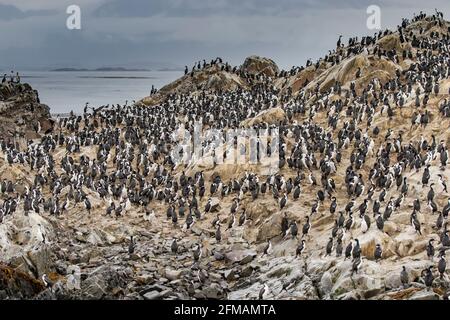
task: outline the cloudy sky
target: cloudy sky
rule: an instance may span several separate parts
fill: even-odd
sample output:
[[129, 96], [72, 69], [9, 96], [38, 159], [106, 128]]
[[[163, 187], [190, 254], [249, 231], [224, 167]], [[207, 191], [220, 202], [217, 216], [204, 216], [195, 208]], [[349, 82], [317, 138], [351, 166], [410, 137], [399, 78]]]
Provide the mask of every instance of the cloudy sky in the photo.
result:
[[[65, 67], [85, 67], [90, 68], [108, 66], [142, 67], [147, 68], [182, 67], [200, 59], [209, 59], [220, 56], [234, 64], [240, 65], [245, 57], [254, 54], [270, 57], [283, 68], [304, 64], [307, 59], [322, 56], [330, 49], [334, 47], [339, 33], [346, 38], [355, 35], [361, 36], [375, 33], [366, 27], [367, 7], [373, 3], [381, 8], [381, 28], [392, 28], [401, 22], [401, 17], [410, 17], [421, 10], [431, 13], [436, 8], [444, 12], [444, 17], [450, 20], [450, 4], [448, 0], [253, 0], [0, 0], [0, 68], [25, 70]], [[74, 4], [81, 8], [81, 30], [70, 30], [66, 29], [67, 7]]]

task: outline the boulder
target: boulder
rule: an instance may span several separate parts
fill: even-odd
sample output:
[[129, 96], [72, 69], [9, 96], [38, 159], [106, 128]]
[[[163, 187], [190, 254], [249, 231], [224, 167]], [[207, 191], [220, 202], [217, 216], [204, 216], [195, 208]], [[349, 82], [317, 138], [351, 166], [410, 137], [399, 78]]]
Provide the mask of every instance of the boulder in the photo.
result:
[[229, 261], [233, 263], [236, 263], [245, 264], [250, 262], [256, 257], [257, 253], [255, 250], [249, 249], [245, 249], [241, 250], [234, 250], [227, 253], [225, 253], [225, 258]]
[[415, 293], [410, 297], [409, 296], [409, 300], [439, 300], [439, 295], [432, 291], [427, 290], [423, 290]]
[[265, 74], [266, 76], [273, 77], [278, 74], [279, 70], [278, 66], [276, 64], [273, 60], [259, 56], [253, 55], [254, 56], [247, 57], [244, 62], [242, 66], [242, 70], [251, 74]]
[[0, 265], [0, 288], [5, 292], [7, 297], [11, 297], [19, 299], [28, 299], [32, 298], [38, 294], [45, 289], [43, 283], [31, 277], [27, 274], [23, 272], [14, 269], [8, 266]]
[[277, 108], [272, 108], [265, 110], [262, 111], [254, 117], [243, 121], [240, 124], [241, 127], [251, 127], [262, 122], [270, 124], [278, 124], [286, 119], [286, 116], [284, 110], [280, 107], [275, 107]]
[[167, 268], [165, 270], [165, 278], [166, 278], [171, 281], [179, 279], [181, 277], [182, 271], [180, 270], [175, 270]]
[[161, 291], [161, 292], [154, 290], [152, 291], [150, 291], [144, 294], [143, 296], [145, 300], [156, 300], [162, 298], [166, 292], [167, 291]]

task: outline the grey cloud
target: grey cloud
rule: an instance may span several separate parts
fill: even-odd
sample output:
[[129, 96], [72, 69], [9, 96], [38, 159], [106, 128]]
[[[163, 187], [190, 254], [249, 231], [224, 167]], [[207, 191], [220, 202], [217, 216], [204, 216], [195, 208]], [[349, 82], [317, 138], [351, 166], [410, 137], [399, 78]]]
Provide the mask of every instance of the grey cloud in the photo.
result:
[[365, 0], [347, 0], [343, 1], [327, 0], [320, 1], [312, 0], [249, 0], [245, 1], [239, 0], [222, 0], [216, 1], [194, 0], [113, 0], [107, 2], [99, 7], [93, 14], [98, 17], [149, 17], [160, 15], [171, 17], [182, 16], [182, 17], [193, 16], [215, 15], [228, 16], [233, 15], [244, 16], [263, 15], [267, 16], [272, 15], [288, 15], [297, 14], [302, 11], [310, 9], [326, 9], [365, 8], [372, 4], [383, 4], [385, 1]]
[[10, 20], [19, 19], [23, 19], [28, 17], [39, 16], [44, 16], [52, 14], [56, 12], [52, 10], [29, 10], [23, 11], [13, 5], [1, 4], [0, 5], [0, 19], [3, 20], [9, 21]]
[[[190, 65], [195, 61], [220, 56], [233, 64], [241, 64], [246, 56], [256, 54], [271, 57], [283, 68], [304, 64], [308, 58], [316, 59], [335, 46], [337, 35], [343, 34], [345, 39], [351, 36], [361, 36], [374, 33], [366, 28], [366, 7], [371, 4], [378, 4], [382, 10], [382, 26], [393, 28], [400, 22], [402, 17], [410, 17], [421, 10], [433, 13], [435, 7], [445, 11], [448, 0], [428, 0], [425, 4], [419, 0], [393, 0], [386, 4], [387, 0], [346, 0], [342, 1], [330, 0], [317, 1], [309, 0], [246, 0], [222, 0], [210, 1], [188, 0], [89, 0], [78, 0], [82, 10], [82, 30], [67, 30], [65, 26], [66, 15], [63, 4], [45, 7], [54, 10], [58, 10], [58, 14], [47, 16], [35, 16], [24, 19], [5, 20], [0, 18], [0, 30], [10, 30], [0, 33], [0, 65], [7, 69], [19, 66], [23, 68], [44, 68], [64, 66], [95, 67], [107, 65], [154, 68]], [[38, 8], [21, 5], [21, 12]], [[12, 0], [0, 0], [0, 3], [12, 3]]]

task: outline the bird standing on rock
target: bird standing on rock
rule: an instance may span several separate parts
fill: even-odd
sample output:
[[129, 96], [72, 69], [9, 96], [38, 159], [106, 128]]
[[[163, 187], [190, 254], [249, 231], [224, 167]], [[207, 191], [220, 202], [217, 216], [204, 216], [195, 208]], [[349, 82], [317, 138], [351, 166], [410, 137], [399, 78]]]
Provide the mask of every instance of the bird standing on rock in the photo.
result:
[[379, 262], [378, 261], [382, 258], [382, 249], [380, 244], [377, 244], [375, 249], [374, 254], [375, 261]]
[[353, 259], [356, 259], [360, 257], [361, 255], [361, 250], [360, 246], [359, 241], [358, 239], [355, 239], [355, 244], [352, 251], [352, 255]]
[[288, 220], [286, 212], [284, 212], [281, 222], [281, 227], [282, 235], [284, 236], [286, 235], [289, 228], [289, 220]]
[[54, 284], [49, 278], [46, 273], [42, 275], [42, 280], [44, 284], [45, 287], [48, 288], [52, 288]]
[[175, 254], [178, 252], [178, 247], [177, 240], [178, 239], [174, 238], [171, 245], [171, 252]]
[[266, 295], [267, 295], [269, 291], [269, 288], [266, 282], [261, 290], [260, 289], [259, 296], [259, 300], [263, 300]]
[[435, 254], [435, 250], [433, 245], [434, 239], [430, 239], [426, 248], [427, 256], [430, 260], [433, 260], [434, 254]]
[[279, 202], [280, 210], [281, 210], [286, 206], [287, 202], [287, 196], [285, 193], [282, 198], [281, 198]]
[[330, 205], [330, 213], [333, 214], [335, 213], [337, 206], [337, 204], [336, 197], [332, 197], [332, 201]]
[[422, 276], [424, 280], [424, 282], [428, 289], [429, 290], [432, 286], [434, 279], [434, 277], [432, 271], [433, 266], [429, 266], [429, 267], [423, 270], [422, 272]]
[[351, 275], [353, 275], [353, 273], [358, 273], [359, 270], [362, 264], [362, 260], [361, 257], [358, 257], [354, 259], [352, 266]]
[[341, 256], [343, 251], [342, 240], [340, 239], [337, 240], [336, 249], [336, 257], [340, 257]]
[[402, 266], [402, 270], [400, 274], [400, 280], [403, 286], [403, 288], [406, 288], [408, 286], [409, 282], [409, 277], [405, 266]]
[[220, 224], [219, 224], [215, 233], [215, 238], [217, 242], [220, 242], [222, 238], [221, 235]]
[[202, 251], [201, 246], [200, 244], [197, 244], [196, 247], [193, 252], [193, 256], [195, 261], [199, 261], [199, 259], [200, 259], [202, 255]]
[[292, 238], [296, 238], [298, 234], [298, 227], [296, 222], [294, 221], [292, 221], [290, 227], [290, 231]]
[[350, 241], [345, 250], [345, 261], [347, 258], [351, 258], [352, 250], [353, 250], [353, 246], [352, 239], [350, 239]]
[[264, 248], [263, 252], [263, 256], [266, 255], [270, 255], [272, 252], [272, 244], [270, 239], [268, 239], [267, 242], [266, 246]]
[[136, 244], [134, 240], [133, 236], [130, 236], [130, 241], [128, 249], [128, 252], [130, 255], [134, 253], [136, 246]]
[[296, 257], [300, 256], [305, 249], [305, 240], [301, 240], [300, 244], [297, 246], [296, 251]]
[[440, 274], [440, 278], [442, 279], [446, 269], [445, 251], [443, 249], [440, 254], [440, 259], [438, 263], [438, 270]]
[[421, 235], [422, 235], [421, 230], [421, 225], [418, 219], [417, 220], [417, 215], [414, 211], [411, 216], [411, 223], [415, 231]]
[[302, 231], [302, 237], [306, 236], [308, 233], [311, 227], [311, 225], [309, 221], [310, 219], [308, 215], [306, 218], [306, 222], [303, 226]]

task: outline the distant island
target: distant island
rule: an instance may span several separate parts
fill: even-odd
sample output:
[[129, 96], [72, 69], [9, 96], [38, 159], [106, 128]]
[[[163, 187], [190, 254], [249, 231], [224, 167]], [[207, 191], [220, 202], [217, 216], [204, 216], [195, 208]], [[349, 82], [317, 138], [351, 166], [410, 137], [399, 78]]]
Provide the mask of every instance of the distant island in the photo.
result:
[[184, 71], [184, 69], [179, 67], [175, 67], [173, 68], [161, 68], [156, 70], [162, 72], [173, 71]]
[[100, 68], [93, 69], [77, 68], [63, 68], [53, 69], [49, 71], [62, 72], [79, 72], [86, 71], [101, 72], [120, 71], [131, 71], [135, 72], [140, 71], [152, 71], [148, 69], [132, 69], [120, 67], [104, 67]]

